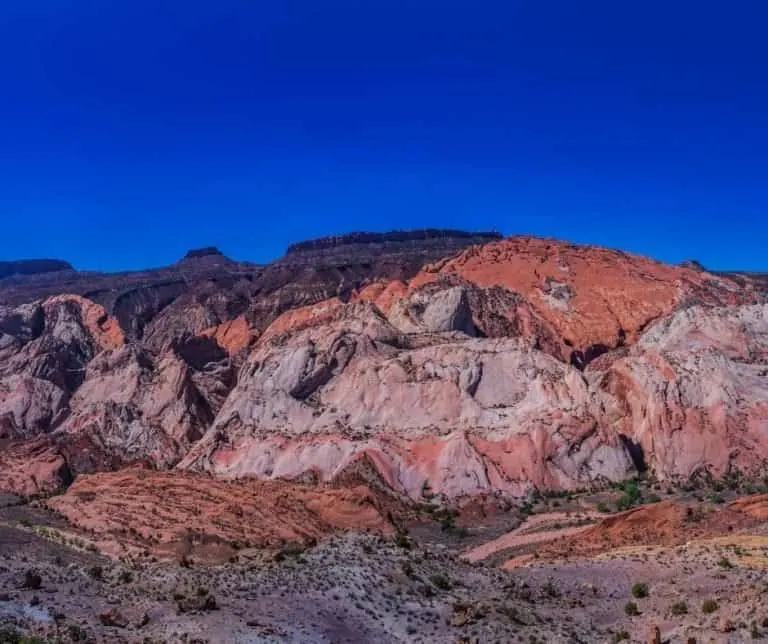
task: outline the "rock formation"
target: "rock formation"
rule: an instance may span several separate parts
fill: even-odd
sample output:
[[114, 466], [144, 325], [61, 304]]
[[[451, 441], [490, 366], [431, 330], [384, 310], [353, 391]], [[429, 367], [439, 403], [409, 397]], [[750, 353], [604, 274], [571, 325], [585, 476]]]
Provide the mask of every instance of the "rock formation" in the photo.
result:
[[532, 488], [570, 489], [627, 477], [649, 468], [661, 479], [682, 479], [698, 473], [761, 472], [768, 458], [768, 297], [758, 276], [709, 273], [699, 267], [672, 266], [628, 253], [527, 237], [500, 239], [493, 235], [421, 230], [413, 233], [357, 234], [294, 244], [284, 258], [266, 266], [232, 262], [214, 248], [193, 251], [171, 268], [117, 275], [66, 272], [0, 279], [0, 378], [0, 487], [32, 495], [68, 485], [77, 474], [141, 463], [154, 468], [202, 471], [228, 479], [246, 476], [337, 482], [359, 477], [418, 499], [425, 488], [451, 498], [490, 491], [519, 496]]
[[68, 518], [72, 524], [91, 532], [100, 549], [116, 556], [149, 548], [156, 555], [178, 559], [185, 556], [212, 561], [225, 561], [239, 548], [246, 546], [278, 548], [287, 543], [310, 543], [339, 529], [372, 530], [391, 535], [395, 530], [385, 517], [402, 511], [396, 502], [378, 499], [364, 485], [345, 489], [313, 489], [284, 482], [247, 480], [235, 483], [226, 483], [197, 476], [128, 469], [120, 472], [92, 474], [81, 477], [63, 494], [47, 501], [47, 506]]
[[0, 279], [18, 276], [27, 276], [64, 271], [74, 271], [73, 267], [68, 263], [60, 260], [46, 259], [36, 259], [32, 260], [8, 261], [0, 261]]

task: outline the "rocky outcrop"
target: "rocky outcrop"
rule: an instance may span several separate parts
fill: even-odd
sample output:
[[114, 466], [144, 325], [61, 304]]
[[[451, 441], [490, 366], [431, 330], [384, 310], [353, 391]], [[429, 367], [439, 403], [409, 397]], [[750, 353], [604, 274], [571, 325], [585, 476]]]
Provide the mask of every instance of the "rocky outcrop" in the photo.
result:
[[291, 244], [286, 251], [286, 260], [291, 261], [300, 255], [325, 252], [331, 254], [379, 254], [383, 251], [407, 252], [408, 248], [422, 252], [426, 255], [437, 253], [447, 257], [470, 245], [487, 243], [501, 239], [501, 234], [493, 231], [473, 232], [450, 229], [416, 229], [414, 230], [399, 230], [382, 233], [363, 232], [349, 233], [308, 240]]
[[35, 275], [65, 271], [74, 271], [73, 267], [65, 261], [49, 259], [31, 259], [33, 260], [9, 261], [0, 261], [0, 280], [9, 277]]
[[[127, 344], [119, 326], [99, 305], [77, 296], [57, 296], [41, 303], [0, 311], [2, 358], [0, 362], [0, 440], [10, 441], [5, 452], [6, 479], [26, 493], [56, 488], [72, 473], [113, 468], [127, 462], [142, 461], [157, 467], [171, 467], [208, 428], [233, 384], [234, 374], [226, 362], [197, 364], [183, 358], [186, 348], [170, 349], [157, 357], [134, 344]], [[21, 441], [26, 439], [37, 441], [30, 452]], [[26, 472], [45, 471], [30, 482]]]
[[192, 250], [180, 261], [170, 266], [151, 270], [112, 274], [71, 271], [16, 277], [11, 280], [0, 279], [0, 305], [16, 306], [63, 293], [82, 295], [103, 306], [133, 342], [146, 339], [146, 346], [156, 352], [172, 343], [244, 315], [250, 328], [261, 331], [283, 312], [338, 296], [346, 298], [372, 280], [410, 279], [426, 264], [452, 255], [472, 245], [500, 238], [497, 233], [470, 233], [446, 230], [428, 230], [343, 235], [293, 244], [283, 258], [265, 266], [230, 260], [214, 247]]
[[762, 471], [768, 461], [768, 305], [715, 308], [691, 307], [653, 325], [628, 352], [611, 363], [605, 371], [591, 374], [600, 391], [608, 422], [638, 446], [658, 475], [664, 478], [687, 477], [700, 470], [707, 470], [717, 477], [732, 467], [754, 474]]
[[191, 260], [208, 257], [224, 257], [224, 254], [217, 248], [212, 246], [189, 250], [182, 260]]
[[501, 288], [524, 297], [534, 309], [537, 317], [544, 321], [557, 333], [564, 352], [568, 351], [575, 365], [582, 366], [606, 350], [633, 343], [650, 323], [675, 311], [678, 307], [697, 303], [713, 306], [761, 301], [761, 296], [750, 289], [744, 289], [728, 277], [661, 263], [644, 257], [598, 247], [573, 245], [553, 240], [527, 237], [514, 237], [465, 250], [456, 257], [425, 267], [409, 284], [410, 289], [441, 280], [460, 278], [481, 288]]
[[729, 535], [761, 525], [759, 515], [768, 511], [768, 495], [755, 495], [724, 505], [710, 508], [704, 513], [695, 502], [671, 500], [645, 505], [604, 518], [594, 525], [574, 535], [561, 537], [537, 549], [540, 558], [552, 558], [587, 557], [626, 547], [651, 546], [682, 546], [696, 540]]
[[119, 473], [104, 473], [79, 477], [67, 493], [47, 501], [47, 505], [69, 519], [73, 525], [88, 530], [101, 550], [115, 555], [134, 554], [147, 549], [162, 557], [185, 557], [208, 561], [225, 561], [241, 547], [278, 548], [288, 543], [300, 544], [313, 543], [320, 538], [341, 530], [372, 530], [389, 535], [395, 531], [387, 517], [402, 511], [394, 500], [378, 497], [362, 485], [348, 489], [316, 488], [283, 482], [246, 480], [231, 483], [188, 474], [155, 472], [129, 468]]
[[0, 440], [0, 490], [8, 491], [27, 496], [51, 493], [63, 489], [71, 483], [73, 477], [65, 458], [48, 439], [32, 439], [24, 441]]
[[363, 304], [337, 306], [332, 319], [322, 318], [322, 324], [286, 335], [272, 336], [269, 330], [242, 369], [238, 383], [205, 438], [192, 449], [180, 466], [232, 477], [249, 474], [293, 478], [311, 470], [327, 482], [360, 457], [371, 458], [391, 488], [417, 497], [426, 481], [433, 491], [453, 496], [495, 489], [518, 495], [531, 486], [566, 487], [597, 480], [625, 478], [633, 464], [618, 436], [600, 427], [600, 410], [593, 406], [586, 381], [577, 370], [515, 339], [472, 339], [461, 333], [435, 333], [415, 341], [393, 327], [373, 306]]
[[585, 374], [519, 339], [474, 338], [456, 331], [404, 333], [370, 304], [343, 305], [337, 302], [276, 321], [280, 334], [267, 330], [240, 373], [239, 382], [204, 439], [195, 445], [179, 466], [231, 477], [246, 475], [294, 478], [310, 472], [327, 482], [359, 458], [370, 458], [391, 488], [417, 497], [425, 484], [435, 492], [453, 496], [496, 490], [518, 495], [530, 487], [575, 488], [605, 479], [619, 480], [650, 467], [660, 479], [685, 478], [704, 468], [717, 476], [734, 467], [753, 474], [762, 471], [768, 451], [768, 398], [766, 349], [768, 304], [736, 307], [690, 307], [651, 326], [631, 348], [608, 355]]
[[0, 310], [0, 404], [0, 431], [5, 437], [24, 438], [48, 431], [61, 420], [70, 396], [83, 382], [87, 365], [98, 352], [120, 346], [124, 340], [121, 330], [99, 305], [75, 296], [58, 296], [43, 303], [11, 309]]

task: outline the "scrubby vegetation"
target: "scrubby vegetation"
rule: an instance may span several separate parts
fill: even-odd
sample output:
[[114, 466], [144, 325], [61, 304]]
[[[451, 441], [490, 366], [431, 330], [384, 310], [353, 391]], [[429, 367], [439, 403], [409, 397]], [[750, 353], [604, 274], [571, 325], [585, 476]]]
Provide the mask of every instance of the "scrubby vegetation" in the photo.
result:
[[633, 585], [631, 590], [633, 597], [638, 599], [647, 598], [649, 595], [649, 587], [647, 583], [642, 582], [638, 582]]

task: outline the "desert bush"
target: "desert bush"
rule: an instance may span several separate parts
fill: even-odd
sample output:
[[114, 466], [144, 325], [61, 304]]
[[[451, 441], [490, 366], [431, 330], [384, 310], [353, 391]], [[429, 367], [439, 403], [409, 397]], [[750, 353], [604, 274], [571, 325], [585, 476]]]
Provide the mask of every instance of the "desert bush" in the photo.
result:
[[412, 545], [410, 538], [406, 534], [402, 532], [398, 532], [393, 539], [395, 545], [401, 548], [406, 549], [411, 549]]
[[559, 593], [557, 589], [551, 579], [545, 583], [543, 587], [543, 591], [547, 596], [552, 597], [558, 597]]
[[622, 486], [624, 494], [621, 500], [629, 507], [633, 506], [641, 500], [641, 493], [636, 480], [628, 480]]
[[640, 613], [638, 607], [636, 603], [630, 601], [625, 604], [624, 610], [626, 615], [631, 617], [632, 616], [638, 616]]
[[39, 589], [42, 585], [42, 579], [40, 575], [34, 570], [29, 569], [25, 571], [24, 579], [21, 585], [25, 588], [35, 590]]
[[673, 616], [681, 616], [687, 614], [688, 610], [687, 603], [683, 601], [679, 601], [674, 603], [670, 607], [670, 611]]
[[638, 582], [633, 585], [631, 590], [633, 597], [640, 599], [648, 597], [649, 593], [649, 587], [647, 583], [642, 582]]
[[307, 549], [300, 543], [296, 542], [290, 542], [282, 547], [275, 556], [275, 561], [281, 561], [289, 557], [299, 558]]
[[177, 604], [177, 608], [180, 613], [184, 613], [192, 611], [213, 611], [219, 609], [214, 595], [209, 594], [207, 590], [199, 588], [195, 597], [188, 597], [182, 594], [177, 594], [173, 596]]
[[630, 634], [625, 630], [620, 630], [616, 632], [615, 631], [613, 639], [614, 643], [618, 643], [624, 641], [630, 641]]
[[703, 613], [708, 614], [713, 613], [718, 610], [719, 606], [716, 601], [711, 599], [706, 599], [702, 604], [701, 609]]
[[721, 557], [719, 561], [717, 562], [719, 567], [726, 569], [733, 569], [733, 565], [725, 556]]
[[21, 633], [15, 629], [10, 627], [0, 629], [0, 644], [46, 644], [43, 639], [36, 636], [28, 636]]
[[526, 516], [534, 514], [534, 508], [532, 503], [526, 500], [520, 507], [520, 511], [523, 516]]
[[688, 507], [686, 510], [686, 514], [685, 518], [686, 522], [691, 523], [697, 523], [701, 521], [704, 517], [703, 511], [699, 508], [693, 509], [695, 508]]
[[450, 590], [451, 586], [450, 580], [444, 575], [440, 574], [437, 574], [430, 576], [430, 582], [436, 587], [442, 590]]

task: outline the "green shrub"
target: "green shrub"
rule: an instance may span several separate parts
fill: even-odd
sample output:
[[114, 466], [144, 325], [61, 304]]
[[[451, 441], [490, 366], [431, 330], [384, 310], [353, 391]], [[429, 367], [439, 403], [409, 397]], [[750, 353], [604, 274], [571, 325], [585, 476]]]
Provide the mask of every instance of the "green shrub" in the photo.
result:
[[705, 614], [709, 614], [713, 613], [718, 610], [719, 606], [717, 602], [711, 599], [706, 599], [702, 604], [701, 610]]
[[630, 641], [630, 634], [625, 630], [621, 630], [614, 633], [613, 639], [614, 643], [618, 643], [624, 641]]
[[633, 597], [640, 599], [648, 597], [649, 593], [649, 587], [647, 583], [642, 582], [638, 582], [633, 585], [631, 590]]
[[631, 617], [634, 616], [638, 616], [640, 613], [638, 607], [636, 603], [630, 601], [625, 604], [624, 610], [626, 615]]
[[412, 546], [410, 538], [406, 534], [402, 532], [398, 532], [393, 539], [395, 545], [401, 548], [410, 550]]
[[41, 637], [24, 635], [15, 629], [10, 627], [0, 629], [0, 644], [45, 644], [45, 641]]
[[441, 530], [444, 532], [452, 532], [455, 528], [455, 520], [452, 514], [447, 514], [441, 521]]
[[69, 637], [72, 642], [85, 642], [87, 639], [87, 635], [85, 631], [78, 625], [74, 624], [70, 624], [67, 629]]
[[688, 607], [686, 601], [679, 601], [672, 604], [670, 608], [670, 611], [673, 616], [680, 616], [684, 615], [688, 613]]
[[597, 511], [603, 513], [610, 513], [610, 509], [606, 503], [601, 501], [597, 503], [596, 508]]
[[521, 514], [525, 516], [529, 515], [534, 514], [534, 508], [531, 502], [526, 501], [521, 505], [520, 510]]
[[550, 578], [543, 587], [543, 591], [547, 596], [552, 597], [557, 597], [561, 595]]
[[301, 543], [295, 542], [290, 542], [282, 547], [274, 556], [274, 560], [277, 562], [283, 561], [289, 557], [293, 557], [298, 561], [301, 556], [307, 549]]
[[451, 584], [448, 578], [441, 574], [437, 574], [430, 576], [430, 582], [436, 587], [442, 590], [448, 590], [451, 588]]
[[731, 569], [733, 568], [733, 564], [727, 558], [723, 556], [718, 562], [718, 566], [719, 566], [724, 569]]
[[627, 510], [641, 501], [641, 494], [636, 481], [634, 480], [624, 481], [622, 487], [624, 494], [616, 503], [616, 507], [618, 511]]
[[38, 590], [42, 585], [42, 578], [36, 571], [32, 570], [26, 570], [22, 586], [27, 589]]

